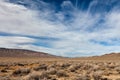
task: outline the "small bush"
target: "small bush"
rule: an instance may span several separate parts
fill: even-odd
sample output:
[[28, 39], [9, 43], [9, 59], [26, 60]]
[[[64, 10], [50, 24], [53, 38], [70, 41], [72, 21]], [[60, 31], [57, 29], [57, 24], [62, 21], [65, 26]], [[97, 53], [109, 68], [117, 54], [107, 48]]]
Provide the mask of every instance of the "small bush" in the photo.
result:
[[48, 80], [52, 77], [49, 77], [48, 73], [44, 72], [41, 73], [37, 72], [32, 72], [32, 73], [28, 75], [23, 79], [26, 80]]
[[0, 80], [12, 80], [8, 77], [0, 77]]
[[76, 76], [73, 80], [90, 80], [90, 77], [87, 75], [80, 75]]
[[41, 65], [40, 65], [36, 67], [32, 68], [36, 71], [43, 70], [47, 70], [47, 65], [43, 64]]
[[80, 65], [75, 64], [71, 65], [68, 69], [69, 71], [74, 72], [80, 68], [82, 66]]
[[93, 73], [93, 79], [96, 80], [100, 80], [102, 77], [103, 71], [97, 71]]
[[59, 77], [68, 77], [68, 76], [65, 71], [61, 70], [62, 71], [59, 71], [55, 74]]
[[1, 72], [6, 73], [8, 71], [6, 69], [2, 69]]
[[30, 73], [30, 69], [26, 68], [20, 68], [22, 69], [18, 69], [12, 72], [14, 73], [11, 73], [15, 76], [21, 76], [26, 75]]
[[72, 64], [68, 63], [64, 63], [60, 66], [63, 68], [67, 68]]
[[50, 75], [53, 75], [57, 73], [57, 70], [53, 68], [51, 68], [51, 69], [47, 71]]

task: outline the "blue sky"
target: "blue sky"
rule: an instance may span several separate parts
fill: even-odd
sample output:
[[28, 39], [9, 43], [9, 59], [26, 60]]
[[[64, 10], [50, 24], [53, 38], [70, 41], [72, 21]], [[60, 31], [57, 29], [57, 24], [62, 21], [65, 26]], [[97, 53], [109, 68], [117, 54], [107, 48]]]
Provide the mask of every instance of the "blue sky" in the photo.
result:
[[116, 52], [120, 52], [120, 1], [118, 0], [0, 0], [0, 47], [13, 48], [24, 49], [28, 49], [38, 51], [46, 52], [55, 55], [71, 57], [86, 56], [101, 55], [107, 53]]

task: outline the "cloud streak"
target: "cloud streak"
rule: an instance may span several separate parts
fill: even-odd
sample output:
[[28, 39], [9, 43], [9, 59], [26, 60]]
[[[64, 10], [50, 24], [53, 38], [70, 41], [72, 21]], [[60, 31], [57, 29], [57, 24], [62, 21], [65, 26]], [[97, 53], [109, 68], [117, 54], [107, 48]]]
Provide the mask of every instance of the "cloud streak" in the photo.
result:
[[[2, 40], [5, 42], [0, 42], [0, 47], [4, 47], [21, 48], [30, 49], [39, 51], [46, 52], [57, 55], [74, 57], [72, 56], [85, 56], [96, 55], [100, 55], [104, 53], [114, 52], [118, 52], [120, 51], [119, 47], [120, 47], [119, 41], [120, 43], [120, 31], [119, 33], [120, 27], [120, 12], [118, 6], [119, 5], [111, 6], [114, 2], [109, 2], [110, 4], [100, 2], [100, 1], [96, 0], [91, 2], [87, 10], [88, 11], [86, 11], [79, 9], [79, 4], [77, 3], [78, 8], [70, 1], [63, 1], [60, 5], [61, 9], [56, 11], [55, 6], [51, 6], [51, 3], [46, 2], [42, 1], [38, 2], [42, 5], [34, 6], [36, 5], [35, 3], [31, 1], [27, 2], [27, 0], [22, 2], [22, 1], [18, 3], [17, 2], [13, 2], [11, 3], [4, 0], [0, 1], [0, 32], [5, 33], [12, 34], [14, 35], [10, 35], [6, 36], [1, 35], [0, 40]], [[103, 7], [100, 7], [96, 8], [97, 4], [102, 5], [106, 8], [106, 7], [110, 6], [110, 10], [107, 11], [106, 9], [102, 11]], [[20, 5], [24, 3], [26, 3], [30, 4], [30, 6]], [[96, 13], [95, 9], [100, 9]], [[45, 37], [42, 40], [41, 37]]]

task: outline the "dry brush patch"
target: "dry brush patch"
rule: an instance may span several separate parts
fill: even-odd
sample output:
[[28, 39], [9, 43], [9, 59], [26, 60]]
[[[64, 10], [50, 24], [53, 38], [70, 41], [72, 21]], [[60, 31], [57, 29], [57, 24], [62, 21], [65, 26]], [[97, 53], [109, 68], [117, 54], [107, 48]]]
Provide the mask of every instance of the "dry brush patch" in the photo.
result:
[[[43, 60], [37, 59], [22, 59], [17, 62], [17, 58], [15, 62], [10, 61], [10, 63], [6, 60], [8, 62], [0, 62], [0, 80], [120, 80], [120, 61], [105, 61], [85, 60], [81, 60], [63, 59], [41, 59]], [[7, 64], [8, 63], [10, 64]]]

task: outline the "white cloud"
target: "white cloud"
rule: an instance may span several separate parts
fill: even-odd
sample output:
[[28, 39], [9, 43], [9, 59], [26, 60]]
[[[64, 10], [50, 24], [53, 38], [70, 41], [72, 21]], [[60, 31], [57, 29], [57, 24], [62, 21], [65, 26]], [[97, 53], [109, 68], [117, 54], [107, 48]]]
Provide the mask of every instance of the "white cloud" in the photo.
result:
[[[33, 11], [26, 8], [20, 5], [18, 5], [14, 4], [1, 1], [0, 6], [0, 25], [1, 23], [0, 29], [1, 27], [0, 31], [2, 32], [6, 32], [18, 34], [24, 34], [44, 36], [45, 34], [45, 36], [49, 36], [50, 34], [57, 33], [58, 30], [59, 32], [62, 28], [62, 27], [61, 24], [54, 24], [47, 20], [42, 18], [41, 16], [38, 20], [37, 17], [39, 17], [38, 14], [45, 14], [47, 13], [38, 13], [37, 11]], [[43, 15], [44, 18], [45, 15]], [[57, 25], [58, 27], [56, 27]], [[61, 27], [59, 27], [60, 25]]]
[[0, 36], [0, 47], [3, 47], [14, 48], [12, 47], [16, 48], [20, 48], [19, 45], [28, 44], [35, 43], [33, 42], [37, 41], [31, 38], [24, 37], [16, 36]]
[[[0, 43], [1, 47], [5, 47], [22, 48], [35, 50], [39, 51], [46, 52], [53, 54], [65, 56], [73, 56], [92, 55], [99, 55], [104, 53], [115, 52], [120, 51], [119, 46], [120, 48], [120, 45], [116, 45], [120, 38], [120, 12], [115, 10], [113, 10], [110, 12], [105, 14], [99, 15], [101, 14], [92, 15], [89, 11], [87, 12], [80, 11], [74, 7], [70, 1], [64, 1], [61, 5], [65, 10], [65, 7], [72, 8], [73, 10], [74, 11], [70, 12], [74, 17], [72, 22], [68, 22], [64, 21], [65, 17], [65, 12], [59, 11], [61, 12], [56, 13], [47, 6], [49, 6], [47, 3], [43, 2], [42, 6], [44, 5], [45, 10], [43, 11], [39, 11], [27, 9], [27, 8], [21, 5], [14, 4], [2, 1], [0, 1], [0, 32], [5, 32], [9, 33], [26, 35], [44, 37], [52, 37], [60, 39], [56, 41], [49, 41], [48, 39], [48, 43], [53, 47], [49, 47], [37, 46], [30, 43], [33, 43], [35, 43], [37, 39], [33, 39], [28, 37], [16, 36], [15, 37], [11, 36], [4, 37], [0, 37]], [[109, 45], [107, 46], [102, 44], [91, 42], [91, 40], [95, 40], [99, 42], [103, 41], [114, 45]], [[118, 41], [114, 42], [110, 39], [118, 39]], [[99, 22], [102, 18], [104, 22]], [[31, 44], [27, 44], [25, 43], [29, 43]]]

